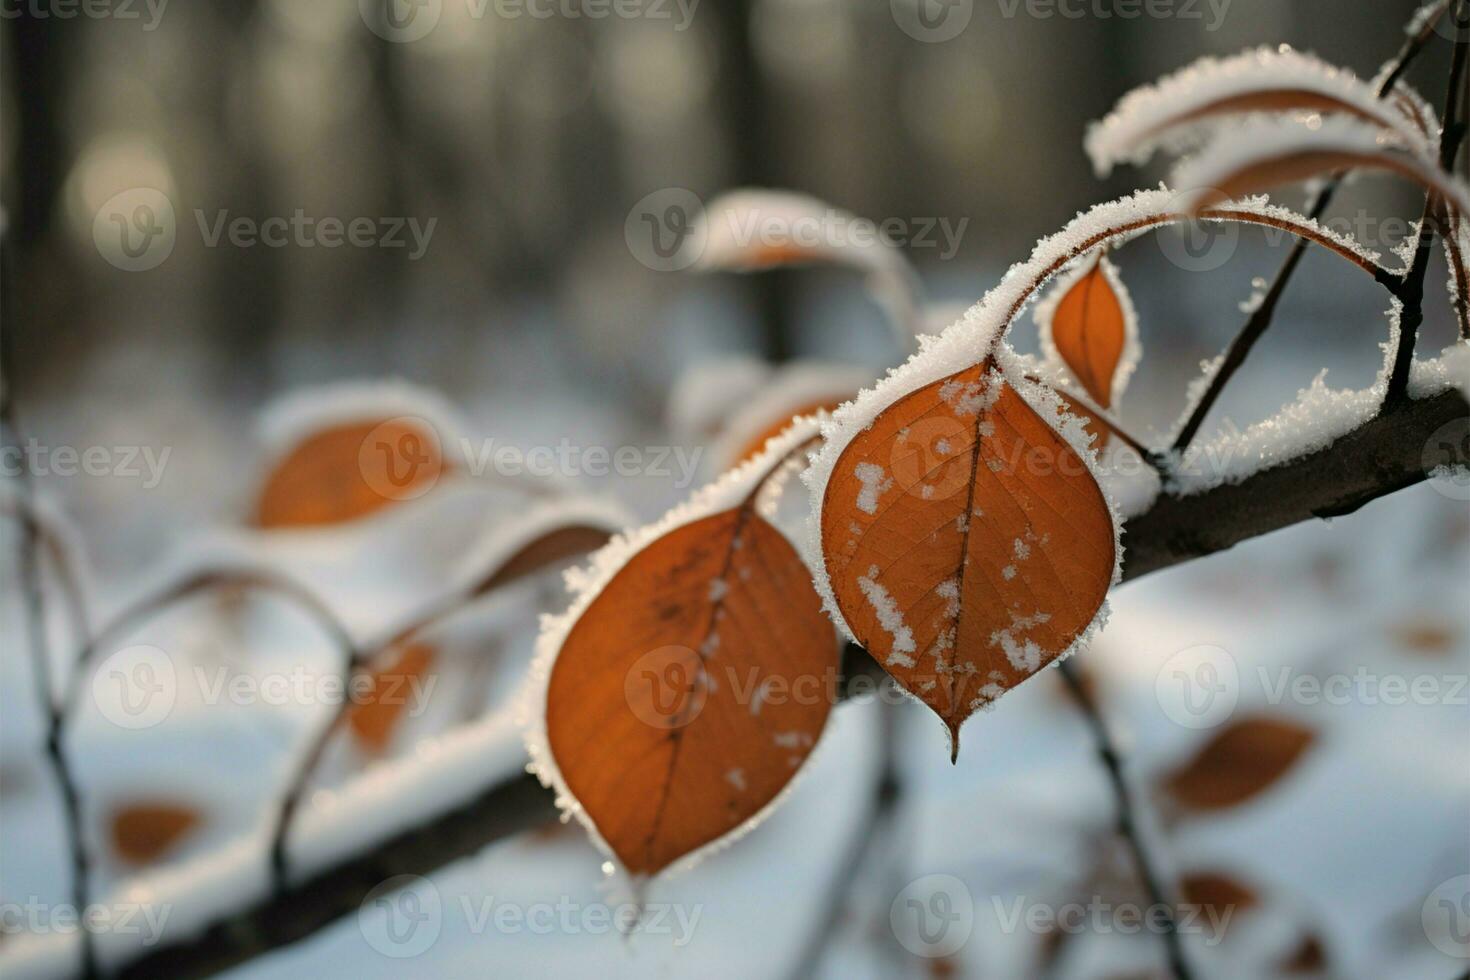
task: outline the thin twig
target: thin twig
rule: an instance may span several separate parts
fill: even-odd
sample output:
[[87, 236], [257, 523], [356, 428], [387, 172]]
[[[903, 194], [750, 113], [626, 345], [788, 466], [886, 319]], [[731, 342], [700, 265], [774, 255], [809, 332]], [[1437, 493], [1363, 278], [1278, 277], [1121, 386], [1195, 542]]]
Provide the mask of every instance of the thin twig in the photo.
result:
[[[1385, 395], [1385, 402], [1400, 402], [1406, 398], [1418, 330], [1422, 324], [1424, 289], [1433, 241], [1432, 229], [1438, 217], [1446, 208], [1438, 195], [1432, 192], [1426, 198], [1423, 215], [1418, 230], [1413, 261], [1400, 283], [1398, 297], [1402, 305], [1399, 334]], [[1456, 40], [1444, 111], [1441, 118], [1440, 167], [1447, 172], [1452, 170], [1465, 131], [1459, 120], [1459, 104], [1462, 82], [1465, 78], [1467, 52], [1470, 48], [1470, 8], [1465, 0], [1458, 0], [1455, 11]]]
[[46, 757], [60, 791], [72, 873], [71, 892], [74, 909], [79, 918], [81, 974], [89, 980], [100, 975], [94, 936], [90, 928], [89, 903], [89, 859], [82, 826], [79, 790], [60, 736], [59, 714], [50, 659], [40, 550], [41, 534], [39, 522], [29, 516], [35, 512], [34, 490], [28, 453], [15, 408], [14, 339], [15, 334], [13, 259], [10, 233], [0, 245], [0, 426], [19, 452], [20, 465], [17, 478], [22, 511], [20, 551], [21, 580], [38, 706], [47, 726]]
[[[1228, 348], [1210, 383], [1176, 436], [1171, 449], [1177, 455], [1182, 455], [1190, 446], [1227, 383], [1245, 361], [1252, 348], [1271, 325], [1279, 302], [1300, 264], [1309, 243], [1305, 238], [1297, 238], [1261, 303], [1251, 314]], [[1446, 11], [1442, 10], [1426, 21], [1419, 33], [1406, 39], [1389, 70], [1380, 82], [1376, 93], [1381, 98], [1387, 96], [1407, 69], [1417, 58], [1433, 35], [1435, 26]], [[1312, 197], [1307, 215], [1314, 220], [1321, 219], [1347, 175], [1338, 173]]]
[[1121, 756], [1091, 695], [1072, 662], [1067, 660], [1059, 663], [1059, 669], [1069, 691], [1084, 717], [1093, 736], [1098, 757], [1107, 773], [1116, 805], [1116, 829], [1130, 849], [1139, 879], [1147, 895], [1151, 907], [1158, 910], [1162, 934], [1174, 980], [1191, 980], [1192, 975], [1185, 957], [1175, 920], [1173, 903], [1168, 900], [1159, 875], [1144, 843], [1137, 824], [1132, 796], [1124, 774]]
[[59, 710], [53, 716], [51, 742], [60, 747], [66, 726], [74, 720], [79, 706], [84, 678], [99, 653], [142, 623], [188, 599], [208, 591], [231, 587], [265, 591], [287, 600], [309, 614], [328, 635], [342, 655], [343, 697], [331, 720], [313, 742], [277, 810], [271, 846], [273, 887], [278, 895], [285, 887], [284, 841], [307, 778], [324, 750], [325, 742], [351, 702], [347, 695], [359, 661], [356, 644], [347, 628], [322, 600], [300, 584], [262, 569], [210, 569], [195, 573], [127, 607], [82, 646]]
[[[1231, 483], [1185, 496], [1161, 495], [1146, 512], [1128, 520], [1123, 576], [1125, 581], [1231, 547], [1238, 542], [1327, 514], [1340, 514], [1425, 479], [1423, 445], [1437, 429], [1466, 416], [1465, 397], [1453, 391], [1388, 409], [1329, 446]], [[121, 976], [151, 979], [207, 976], [304, 938], [355, 912], [374, 885], [395, 874], [428, 874], [508, 836], [548, 824], [559, 816], [551, 795], [530, 774], [518, 774], [483, 789], [471, 800], [426, 817], [420, 824], [389, 839], [378, 840], [295, 883], [282, 894], [243, 900], [242, 907], [188, 938], [168, 936], [126, 965]], [[864, 694], [886, 674], [862, 649], [850, 645], [843, 662], [842, 699], [857, 691], [854, 679], [862, 677]], [[1458, 441], [1449, 447], [1454, 456], [1435, 462], [1470, 465]]]

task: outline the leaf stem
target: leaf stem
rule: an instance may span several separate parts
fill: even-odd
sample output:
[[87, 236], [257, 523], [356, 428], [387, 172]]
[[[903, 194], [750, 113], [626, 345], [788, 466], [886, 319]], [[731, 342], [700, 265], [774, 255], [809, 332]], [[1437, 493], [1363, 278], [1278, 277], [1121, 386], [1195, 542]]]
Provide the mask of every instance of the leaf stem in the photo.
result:
[[[1227, 383], [1244, 362], [1255, 344], [1271, 325], [1280, 300], [1304, 256], [1308, 241], [1299, 237], [1281, 266], [1262, 303], [1250, 316], [1227, 349], [1223, 360], [1202, 397], [1196, 404], [1173, 442], [1172, 449], [1175, 454], [1183, 454], [1190, 446]], [[1377, 88], [1379, 98], [1386, 97], [1426, 46], [1438, 22], [1448, 8], [1447, 3], [1445, 8], [1430, 17], [1419, 32], [1406, 40]], [[1346, 176], [1338, 173], [1311, 198], [1308, 216], [1314, 220], [1321, 219]], [[1379, 282], [1396, 293], [1398, 282], [1379, 276]]]
[[1091, 730], [1099, 759], [1106, 771], [1115, 801], [1117, 833], [1125, 840], [1131, 852], [1140, 881], [1146, 892], [1151, 908], [1158, 909], [1161, 917], [1162, 935], [1174, 980], [1191, 980], [1192, 974], [1184, 954], [1174, 915], [1174, 905], [1168, 901], [1159, 876], [1145, 845], [1137, 824], [1132, 796], [1124, 774], [1120, 753], [1085, 683], [1070, 660], [1063, 660], [1058, 665], [1063, 680]]

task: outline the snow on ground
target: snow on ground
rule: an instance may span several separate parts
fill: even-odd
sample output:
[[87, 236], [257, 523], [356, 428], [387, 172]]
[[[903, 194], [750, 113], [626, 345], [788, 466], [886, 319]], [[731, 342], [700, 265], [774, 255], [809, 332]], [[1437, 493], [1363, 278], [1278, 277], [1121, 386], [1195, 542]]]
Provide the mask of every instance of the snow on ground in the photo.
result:
[[347, 962], [354, 980], [416, 976], [516, 976], [630, 978], [781, 977], [797, 959], [825, 912], [826, 896], [871, 802], [877, 751], [874, 705], [839, 711], [803, 779], [780, 810], [733, 848], [713, 855], [689, 871], [653, 882], [644, 900], [648, 908], [633, 935], [623, 936], [608, 924], [624, 910], [624, 899], [603, 893], [599, 854], [575, 826], [554, 833], [534, 832], [490, 846], [482, 852], [366, 905], [361, 915], [341, 921], [307, 941], [227, 974], [240, 980], [341, 975]]

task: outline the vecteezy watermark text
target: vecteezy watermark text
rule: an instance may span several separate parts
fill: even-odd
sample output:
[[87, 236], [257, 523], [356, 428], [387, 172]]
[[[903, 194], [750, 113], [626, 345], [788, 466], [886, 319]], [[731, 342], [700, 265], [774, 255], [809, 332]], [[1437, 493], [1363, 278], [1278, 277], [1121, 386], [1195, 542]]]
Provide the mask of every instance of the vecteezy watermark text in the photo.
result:
[[79, 18], [94, 20], [144, 21], [141, 30], [151, 32], [158, 27], [169, 0], [0, 0], [0, 20], [13, 20], [25, 17], [35, 20], [69, 20]]
[[49, 446], [31, 436], [24, 445], [6, 445], [0, 448], [0, 475], [15, 477], [27, 473], [36, 477], [116, 477], [126, 479], [142, 479], [143, 489], [155, 489], [162, 480], [172, 447], [132, 446], [94, 446], [80, 447], [69, 445]]
[[414, 262], [425, 254], [437, 223], [437, 218], [429, 218], [422, 225], [417, 217], [371, 217], [361, 216], [345, 219], [332, 216], [318, 218], [307, 215], [303, 209], [297, 207], [289, 217], [273, 216], [262, 220], [242, 215], [232, 216], [228, 209], [219, 209], [209, 216], [201, 209], [195, 209], [194, 214], [205, 246], [215, 248], [224, 240], [236, 247], [246, 248], [263, 245], [272, 249], [293, 245], [303, 248], [410, 248], [407, 258]]

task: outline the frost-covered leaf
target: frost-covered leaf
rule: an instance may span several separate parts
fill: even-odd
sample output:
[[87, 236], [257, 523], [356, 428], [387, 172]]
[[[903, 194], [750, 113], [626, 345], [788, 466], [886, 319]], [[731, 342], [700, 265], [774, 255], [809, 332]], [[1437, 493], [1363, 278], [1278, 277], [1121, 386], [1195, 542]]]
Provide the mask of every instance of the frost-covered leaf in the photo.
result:
[[431, 393], [397, 383], [371, 384], [347, 383], [286, 396], [265, 413], [261, 430], [273, 459], [253, 506], [252, 523], [266, 529], [333, 525], [365, 517], [391, 505], [424, 495], [453, 466], [443, 450], [453, 430], [442, 402]]
[[[847, 629], [902, 685], [932, 708], [948, 726], [955, 754], [961, 722], [1069, 650], [1092, 627], [1116, 573], [1118, 553], [1112, 512], [1084, 457], [1021, 394], [990, 357], [984, 362], [923, 386], [897, 399], [840, 446], [820, 499], [820, 553], [834, 605]], [[1032, 384], [1032, 396], [1044, 401], [1048, 394]]]
[[558, 790], [559, 803], [574, 810], [603, 848], [633, 875], [650, 875], [750, 825], [788, 785], [820, 736], [833, 700], [827, 684], [835, 677], [837, 642], [801, 558], [784, 536], [762, 516], [758, 493], [768, 473], [815, 432], [809, 421], [657, 523], [616, 541], [594, 557], [591, 569], [569, 579], [580, 591], [566, 616], [546, 622], [538, 647], [529, 744], [538, 775]]
[[747, 272], [798, 264], [821, 263], [847, 266], [865, 273], [868, 290], [889, 316], [899, 340], [906, 348], [920, 328], [921, 290], [916, 273], [900, 251], [882, 235], [874, 223], [812, 197], [791, 192], [752, 188], [729, 191], [708, 203], [687, 240], [703, 248], [691, 267], [696, 269]]
[[1242, 720], [1232, 724], [1202, 747], [1192, 759], [1164, 779], [1163, 788], [1175, 801], [1188, 810], [1209, 811], [1236, 806], [1267, 790], [1288, 772], [1315, 740], [1314, 732], [1289, 721], [1260, 717]]
[[1284, 46], [1251, 50], [1223, 60], [1208, 56], [1152, 85], [1130, 92], [1105, 119], [1089, 128], [1085, 146], [1100, 176], [1106, 176], [1118, 162], [1141, 163], [1163, 145], [1176, 150], [1188, 145], [1221, 119], [1252, 114], [1340, 114], [1393, 133], [1410, 146], [1424, 144], [1423, 132], [1388, 102], [1379, 98], [1376, 89], [1350, 72]]
[[1061, 364], [1100, 408], [1112, 409], [1123, 393], [1139, 357], [1137, 314], [1116, 267], [1101, 251], [1096, 258], [1056, 284], [1047, 300], [1037, 305], [1036, 316], [1044, 352], [1053, 360]]
[[833, 409], [856, 395], [873, 378], [870, 370], [851, 365], [798, 361], [780, 368], [761, 390], [750, 395], [741, 408], [730, 417], [711, 451], [716, 467], [723, 470], [758, 455], [770, 439], [787, 430], [795, 418]]
[[1247, 197], [1275, 188], [1345, 171], [1362, 170], [1390, 172], [1405, 177], [1442, 196], [1463, 214], [1470, 210], [1470, 189], [1458, 178], [1443, 171], [1436, 163], [1406, 149], [1405, 144], [1380, 130], [1355, 121], [1339, 118], [1308, 126], [1294, 121], [1256, 121], [1221, 135], [1176, 170], [1172, 183], [1183, 191], [1182, 207], [1193, 213], [1222, 201]]
[[159, 800], [130, 803], [114, 809], [109, 820], [109, 831], [114, 853], [125, 862], [136, 865], [146, 864], [156, 860], [173, 848], [201, 823], [203, 817], [195, 808], [181, 803]]
[[422, 689], [421, 682], [432, 666], [435, 658], [434, 648], [424, 642], [413, 642], [389, 653], [386, 663], [371, 672], [369, 683], [357, 702], [348, 710], [346, 722], [355, 742], [364, 751], [372, 755], [379, 755], [386, 751], [400, 722]]

